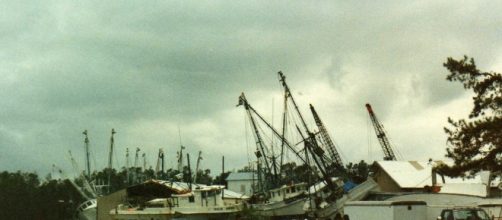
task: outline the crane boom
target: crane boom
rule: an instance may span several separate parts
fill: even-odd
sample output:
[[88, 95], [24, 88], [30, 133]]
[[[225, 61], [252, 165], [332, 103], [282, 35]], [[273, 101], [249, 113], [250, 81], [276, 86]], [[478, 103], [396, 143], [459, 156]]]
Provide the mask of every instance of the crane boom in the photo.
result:
[[336, 148], [327, 131], [327, 130], [321, 120], [313, 106], [310, 103], [310, 109], [312, 113], [322, 139], [327, 146], [326, 147], [331, 159], [339, 169], [344, 167], [343, 162]]
[[397, 160], [392, 147], [387, 137], [382, 125], [377, 118], [370, 104], [368, 103], [367, 102], [366, 107], [372, 122], [377, 137], [384, 153], [384, 160]]

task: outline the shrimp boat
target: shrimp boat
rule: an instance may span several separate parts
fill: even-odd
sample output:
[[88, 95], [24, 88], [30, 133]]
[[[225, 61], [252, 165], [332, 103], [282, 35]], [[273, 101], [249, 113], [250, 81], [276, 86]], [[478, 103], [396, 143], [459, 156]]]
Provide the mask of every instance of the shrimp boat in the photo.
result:
[[97, 200], [95, 199], [89, 199], [78, 206], [76, 212], [76, 219], [81, 220], [93, 220], [97, 219], [96, 214], [97, 216], [97, 209], [96, 211], [97, 205]]
[[199, 220], [214, 219], [234, 219], [238, 217], [243, 205], [241, 202], [235, 203], [225, 202], [224, 197], [224, 186], [189, 185], [184, 183], [154, 180], [150, 180], [142, 184], [127, 188], [127, 194], [126, 203], [121, 204], [110, 211], [110, 216], [115, 220], [136, 220], [151, 219], [160, 220], [183, 219], [195, 219]]
[[[343, 208], [346, 202], [353, 201], [358, 201], [364, 199], [370, 192], [379, 190], [378, 185], [373, 179], [369, 178], [366, 181], [358, 185], [344, 193], [340, 192], [335, 201], [329, 202], [327, 186], [323, 181], [310, 187], [309, 192], [309, 197], [314, 198], [314, 201], [310, 200], [304, 204], [303, 209], [309, 217], [323, 219], [342, 219], [343, 214]], [[335, 182], [338, 184], [343, 184], [338, 178]]]
[[306, 214], [302, 208], [304, 204], [307, 200], [306, 193], [306, 183], [298, 183], [296, 184], [284, 185], [281, 187], [274, 189], [268, 191], [268, 199], [259, 203], [251, 204], [251, 208], [257, 216], [275, 217], [284, 216], [298, 216]]

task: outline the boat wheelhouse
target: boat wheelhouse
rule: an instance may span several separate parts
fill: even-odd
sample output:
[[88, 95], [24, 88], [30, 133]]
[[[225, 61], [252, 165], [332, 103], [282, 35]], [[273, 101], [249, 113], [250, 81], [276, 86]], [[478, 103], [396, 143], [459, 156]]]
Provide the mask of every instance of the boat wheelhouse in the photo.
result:
[[224, 186], [210, 186], [194, 184], [191, 187], [185, 183], [151, 180], [139, 185], [127, 188], [127, 196], [126, 203], [121, 204], [109, 212], [114, 220], [135, 220], [146, 219], [150, 220], [187, 219], [230, 219], [235, 218], [242, 209], [242, 203], [229, 203], [224, 201]]

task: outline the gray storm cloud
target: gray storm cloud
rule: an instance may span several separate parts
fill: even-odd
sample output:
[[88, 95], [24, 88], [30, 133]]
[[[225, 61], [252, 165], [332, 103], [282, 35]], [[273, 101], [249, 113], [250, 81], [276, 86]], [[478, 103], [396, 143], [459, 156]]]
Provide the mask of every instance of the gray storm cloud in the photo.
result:
[[239, 94], [244, 91], [252, 104], [269, 118], [280, 119], [281, 88], [275, 73], [280, 70], [284, 72], [305, 114], [309, 103], [314, 104], [348, 161], [379, 159], [382, 155], [368, 125], [364, 104], [370, 101], [405, 159], [424, 159], [441, 157], [445, 151], [445, 136], [442, 130], [447, 116], [464, 117], [470, 107], [469, 98], [461, 87], [444, 80], [446, 71], [441, 65], [448, 56], [459, 57], [465, 54], [475, 57], [481, 67], [489, 70], [501, 60], [500, 3], [459, 3], [455, 1], [430, 1], [410, 2], [396, 1], [351, 3], [327, 1], [309, 2], [201, 1], [100, 2], [17, 1], [3, 3], [0, 9], [0, 95], [1, 99], [0, 118], [0, 167], [9, 170], [35, 170], [42, 174], [49, 172], [52, 163], [67, 165], [66, 152], [70, 149], [80, 162], [83, 157], [82, 130], [89, 130], [96, 167], [105, 166], [110, 128], [117, 129], [117, 153], [116, 166], [124, 166], [125, 149], [139, 147], [149, 155], [149, 165], [154, 165], [157, 148], [165, 148], [171, 165], [180, 142], [178, 127], [181, 132], [181, 141], [193, 154], [201, 149], [206, 156], [203, 165], [219, 173], [221, 156], [226, 155], [229, 167], [240, 167], [248, 163], [253, 141], [246, 141], [245, 124], [243, 109], [235, 108]]

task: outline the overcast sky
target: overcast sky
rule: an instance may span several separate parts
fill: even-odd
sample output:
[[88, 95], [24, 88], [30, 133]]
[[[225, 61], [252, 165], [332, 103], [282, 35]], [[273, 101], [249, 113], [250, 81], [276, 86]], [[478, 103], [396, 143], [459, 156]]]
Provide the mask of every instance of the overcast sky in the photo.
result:
[[359, 1], [348, 3], [344, 1], [198, 1], [2, 1], [0, 9], [0, 170], [37, 171], [41, 176], [50, 172], [53, 163], [63, 167], [71, 167], [66, 153], [71, 150], [83, 169], [84, 148], [82, 131], [88, 129], [90, 137], [93, 167], [102, 168], [106, 165], [111, 127], [117, 129], [114, 166], [125, 166], [125, 149], [140, 147], [147, 155], [149, 165], [155, 166], [157, 149], [162, 148], [166, 151], [167, 166], [173, 166], [180, 141], [195, 158], [196, 151], [203, 150], [202, 167], [221, 172], [221, 155], [227, 158], [227, 169], [239, 168], [247, 164], [254, 142], [246, 138], [244, 109], [235, 107], [240, 93], [244, 92], [252, 105], [270, 119], [279, 120], [282, 100], [277, 71], [283, 71], [298, 103], [309, 121], [308, 103], [313, 103], [339, 148], [345, 161], [380, 160], [383, 156], [363, 104], [370, 102], [395, 146], [405, 160], [443, 159], [447, 139], [443, 131], [448, 116], [458, 119], [466, 117], [471, 107], [471, 97], [460, 84], [447, 82], [445, 78], [447, 71], [442, 65], [448, 57], [461, 58], [464, 54], [474, 57], [482, 70], [502, 71], [502, 3], [498, 1]]

